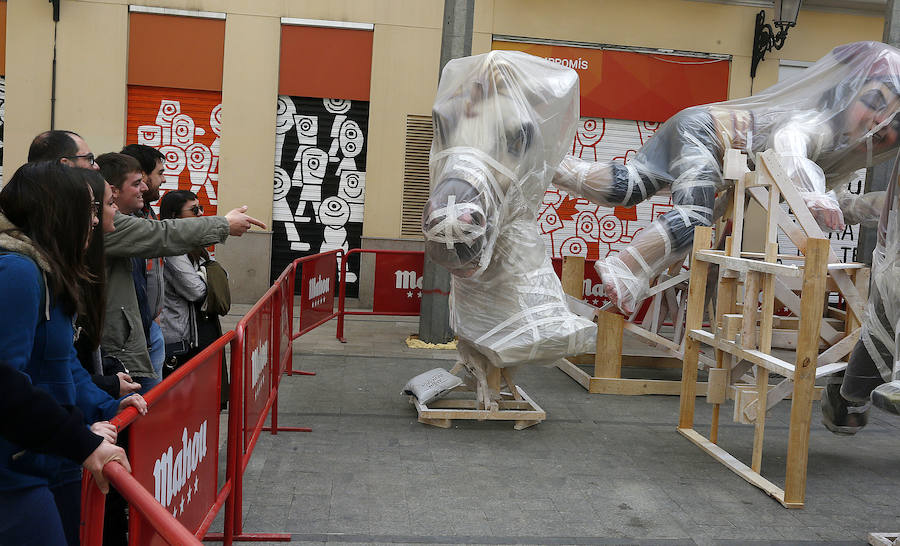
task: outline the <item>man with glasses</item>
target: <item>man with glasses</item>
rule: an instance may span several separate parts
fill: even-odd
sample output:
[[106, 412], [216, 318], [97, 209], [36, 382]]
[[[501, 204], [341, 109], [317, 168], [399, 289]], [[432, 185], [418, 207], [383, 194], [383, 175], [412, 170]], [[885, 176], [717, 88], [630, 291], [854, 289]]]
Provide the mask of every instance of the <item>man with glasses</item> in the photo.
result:
[[28, 156], [28, 162], [43, 161], [58, 161], [69, 166], [99, 170], [94, 155], [84, 139], [75, 132], [66, 130], [50, 130], [37, 135], [33, 140], [30, 146]]

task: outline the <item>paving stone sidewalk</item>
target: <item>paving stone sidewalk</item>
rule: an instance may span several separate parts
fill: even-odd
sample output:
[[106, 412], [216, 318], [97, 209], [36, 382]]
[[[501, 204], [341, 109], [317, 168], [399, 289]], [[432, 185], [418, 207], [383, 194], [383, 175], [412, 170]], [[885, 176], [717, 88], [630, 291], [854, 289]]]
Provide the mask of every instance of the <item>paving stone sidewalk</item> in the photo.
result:
[[[712, 459], [676, 432], [679, 397], [591, 395], [556, 368], [535, 366], [522, 369], [518, 376], [525, 391], [548, 412], [547, 421], [523, 431], [514, 431], [511, 423], [458, 421], [446, 431], [421, 424], [400, 390], [408, 379], [435, 366], [451, 367], [455, 352], [408, 349], [403, 340], [418, 329], [417, 318], [348, 317], [346, 345], [336, 341], [334, 320], [294, 341], [294, 368], [313, 370], [318, 375], [286, 377], [281, 382], [279, 423], [313, 427], [313, 433], [262, 434], [245, 476], [244, 527], [247, 532], [289, 532], [297, 544], [865, 544], [866, 533], [900, 531], [900, 418], [873, 410], [870, 425], [856, 437], [836, 437], [820, 426], [816, 401], [811, 435], [806, 509], [789, 511]], [[782, 403], [769, 414], [762, 473], [776, 483], [783, 483], [790, 403]], [[723, 419], [719, 444], [743, 460], [749, 462], [753, 428]], [[711, 408], [698, 398], [697, 429], [708, 430]]]

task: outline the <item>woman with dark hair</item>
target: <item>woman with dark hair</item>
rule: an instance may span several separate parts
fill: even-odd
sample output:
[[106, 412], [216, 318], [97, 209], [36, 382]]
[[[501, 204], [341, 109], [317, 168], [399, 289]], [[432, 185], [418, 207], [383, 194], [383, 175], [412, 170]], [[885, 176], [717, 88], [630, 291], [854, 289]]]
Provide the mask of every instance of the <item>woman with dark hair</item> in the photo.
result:
[[78, 352], [78, 357], [85, 369], [90, 373], [95, 384], [114, 398], [138, 391], [141, 387], [140, 383], [134, 382], [118, 359], [111, 356], [101, 356], [100, 345], [105, 314], [106, 286], [106, 274], [104, 246], [104, 234], [115, 230], [113, 218], [117, 209], [112, 190], [99, 172], [93, 171], [89, 174], [85, 173], [94, 198], [92, 207], [98, 223], [91, 229], [90, 239], [85, 256], [85, 262], [91, 277], [82, 285], [82, 297], [84, 301], [84, 308], [77, 319], [78, 338], [75, 345]]
[[[44, 389], [61, 405], [78, 407], [93, 430], [111, 442], [115, 442], [115, 430], [103, 423], [124, 407], [135, 406], [141, 414], [146, 412], [146, 403], [139, 395], [116, 400], [97, 388], [79, 362], [73, 344], [74, 334], [73, 319], [83, 308], [82, 285], [91, 278], [84, 261], [90, 230], [97, 220], [91, 215], [92, 192], [88, 184], [88, 170], [43, 162], [27, 164], [18, 169], [0, 192], [0, 310], [0, 358], [29, 377], [34, 386]], [[80, 466], [55, 456], [36, 454], [4, 439], [0, 441], [0, 543], [78, 544], [80, 505]]]
[[[165, 282], [165, 296], [161, 323], [166, 345], [166, 364], [163, 374], [168, 374], [204, 349], [222, 334], [218, 315], [203, 310], [207, 294], [206, 263], [211, 259], [205, 248], [200, 247], [184, 255], [167, 257], [164, 270]], [[191, 218], [202, 216], [203, 209], [195, 193], [184, 190], [166, 192], [160, 202], [160, 219]], [[224, 407], [228, 389], [223, 387], [222, 402]], [[227, 376], [223, 360], [223, 382], [227, 387]]]

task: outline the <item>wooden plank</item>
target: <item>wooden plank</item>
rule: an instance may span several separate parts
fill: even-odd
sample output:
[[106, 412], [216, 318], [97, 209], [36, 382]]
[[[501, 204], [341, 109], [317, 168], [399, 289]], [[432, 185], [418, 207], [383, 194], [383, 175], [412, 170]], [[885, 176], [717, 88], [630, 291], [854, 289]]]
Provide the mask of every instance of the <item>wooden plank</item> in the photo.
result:
[[679, 428], [678, 432], [684, 436], [708, 454], [721, 463], [727, 468], [741, 477], [748, 482], [757, 487], [770, 496], [781, 502], [784, 495], [784, 491], [773, 483], [766, 479], [723, 449], [710, 441], [692, 429]]
[[[649, 342], [662, 346], [675, 353], [680, 352], [680, 345], [664, 337], [644, 329], [633, 323], [627, 322], [629, 323], [624, 323], [624, 329], [629, 332], [638, 336]], [[604, 337], [611, 334], [603, 332]], [[598, 334], [599, 336], [601, 331], [598, 327]], [[621, 355], [621, 348], [619, 352]]]
[[566, 359], [561, 359], [555, 362], [556, 367], [568, 375], [579, 384], [586, 389], [590, 390], [590, 378], [591, 376]]
[[681, 283], [689, 280], [689, 271], [686, 271], [678, 275], [656, 285], [650, 288], [647, 294], [648, 297], [673, 287]]
[[790, 421], [784, 501], [793, 504], [803, 504], [805, 497], [809, 435], [816, 364], [818, 355], [818, 341], [821, 324], [822, 296], [824, 292], [826, 269], [831, 248], [827, 239], [812, 239], [807, 240], [807, 247], [803, 287], [801, 299], [801, 318], [794, 376], [794, 387]]
[[737, 181], [750, 171], [747, 164], [747, 156], [737, 149], [728, 148], [723, 158], [723, 179]]
[[[682, 388], [682, 381], [618, 378], [611, 378], [591, 377], [589, 392], [597, 394], [634, 395], [680, 395]], [[707, 392], [707, 382], [697, 382], [695, 386], [695, 396], [705, 396]]]
[[861, 334], [861, 328], [857, 328], [840, 341], [818, 355], [816, 364], [818, 367], [838, 361], [851, 352]]
[[798, 266], [781, 264], [728, 256], [720, 253], [720, 251], [707, 250], [696, 254], [696, 259], [716, 264], [727, 269], [743, 272], [752, 271], [756, 271], [766, 273], [771, 273], [787, 277], [800, 277], [803, 271]]
[[[700, 343], [696, 340], [686, 336], [683, 361], [679, 417], [679, 428], [689, 428], [693, 427]], [[699, 260], [692, 260], [691, 264], [686, 323], [685, 330], [689, 332], [702, 326], [707, 277], [709, 268], [708, 264]], [[712, 231], [710, 227], [697, 227], [694, 232], [693, 255], [696, 256], [698, 252], [709, 248], [712, 236]]]
[[597, 314], [597, 321], [598, 329], [596, 347], [594, 377], [601, 377], [616, 378], [621, 377], [621, 359], [624, 330], [626, 323], [623, 316], [618, 314], [600, 310]]
[[[736, 311], [736, 303], [738, 283], [736, 278], [723, 276], [724, 270], [720, 269], [718, 283], [716, 309], [716, 322], [714, 326], [719, 329], [724, 326], [723, 320], [725, 316]], [[726, 386], [730, 381], [731, 357], [719, 349], [714, 349], [716, 369], [724, 369]], [[718, 440], [718, 433], [720, 417], [720, 404], [713, 404], [709, 438], [712, 443], [716, 444]], [[725, 255], [734, 255], [740, 253], [734, 251], [731, 237], [725, 237]]]
[[726, 339], [716, 338], [712, 333], [699, 329], [694, 329], [687, 332], [690, 338], [709, 345], [724, 351], [742, 360], [747, 360], [754, 364], [764, 367], [770, 371], [777, 373], [786, 377], [792, 377], [794, 372], [794, 365], [770, 355], [757, 350], [750, 350], [742, 348], [739, 344]]
[[569, 256], [564, 256], [562, 266], [562, 276], [561, 281], [564, 292], [569, 295], [579, 300], [583, 299], [584, 274], [585, 260], [583, 257]]
[[728, 372], [725, 368], [721, 368], [717, 367], [708, 369], [708, 383], [706, 399], [707, 403], [712, 404], [721, 404], [725, 402], [726, 396]]

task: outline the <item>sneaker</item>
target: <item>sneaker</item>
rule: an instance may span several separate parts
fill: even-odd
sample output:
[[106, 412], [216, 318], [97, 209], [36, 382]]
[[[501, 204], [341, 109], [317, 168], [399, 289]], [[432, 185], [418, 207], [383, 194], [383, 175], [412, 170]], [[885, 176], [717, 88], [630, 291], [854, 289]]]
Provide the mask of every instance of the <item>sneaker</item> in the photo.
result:
[[823, 416], [822, 423], [828, 430], [837, 435], [854, 435], [867, 424], [870, 403], [859, 403], [846, 400], [840, 394], [840, 384], [834, 383], [828, 383], [822, 393], [821, 408]]
[[875, 388], [872, 393], [872, 404], [880, 409], [896, 415], [900, 415], [900, 380], [895, 380], [888, 383], [883, 384]]

